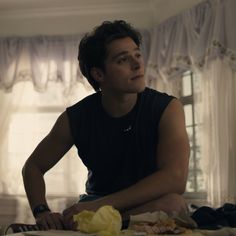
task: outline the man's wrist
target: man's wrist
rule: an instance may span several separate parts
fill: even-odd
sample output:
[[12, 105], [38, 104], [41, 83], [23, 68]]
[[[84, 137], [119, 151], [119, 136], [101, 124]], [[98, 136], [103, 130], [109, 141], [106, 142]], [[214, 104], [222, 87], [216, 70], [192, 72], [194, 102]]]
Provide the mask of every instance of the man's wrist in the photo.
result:
[[47, 205], [43, 204], [38, 204], [40, 205], [35, 206], [33, 210], [33, 216], [36, 218], [38, 214], [45, 212], [50, 212], [51, 211]]

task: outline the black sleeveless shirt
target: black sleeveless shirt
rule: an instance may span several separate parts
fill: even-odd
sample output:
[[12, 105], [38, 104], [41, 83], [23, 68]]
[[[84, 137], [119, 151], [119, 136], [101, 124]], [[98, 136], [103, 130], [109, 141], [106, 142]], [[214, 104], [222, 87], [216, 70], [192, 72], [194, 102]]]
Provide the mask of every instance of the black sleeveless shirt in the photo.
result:
[[74, 143], [78, 150], [78, 154], [82, 161], [88, 169], [88, 178], [86, 184], [86, 192], [89, 194], [94, 194], [102, 196], [115, 192], [128, 187], [132, 185], [141, 179], [155, 172], [158, 168], [156, 162], [156, 150], [158, 142], [158, 128], [160, 119], [165, 109], [173, 97], [149, 88], [145, 88], [143, 92], [139, 93], [136, 104], [130, 112], [124, 116], [117, 118], [112, 117], [107, 114], [103, 108], [101, 102], [101, 93], [99, 92], [93, 94], [80, 101], [67, 109], [67, 113]]

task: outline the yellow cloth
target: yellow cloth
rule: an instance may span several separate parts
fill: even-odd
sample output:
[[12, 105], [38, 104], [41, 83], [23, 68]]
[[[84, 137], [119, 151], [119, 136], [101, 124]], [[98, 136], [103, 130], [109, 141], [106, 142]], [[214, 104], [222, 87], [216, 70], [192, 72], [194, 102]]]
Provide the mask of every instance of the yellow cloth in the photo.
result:
[[106, 205], [98, 209], [96, 212], [90, 211], [85, 210], [76, 215], [73, 216], [73, 220], [77, 222], [79, 231], [87, 233], [95, 233], [99, 236], [118, 236], [122, 234], [121, 229], [122, 223], [122, 219], [120, 213], [115, 209], [111, 206]]

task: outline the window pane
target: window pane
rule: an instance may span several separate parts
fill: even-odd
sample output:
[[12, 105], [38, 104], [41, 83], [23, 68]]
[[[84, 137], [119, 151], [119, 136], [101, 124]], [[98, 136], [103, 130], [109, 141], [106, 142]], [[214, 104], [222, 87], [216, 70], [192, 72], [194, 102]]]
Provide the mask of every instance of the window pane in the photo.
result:
[[192, 125], [193, 123], [192, 109], [192, 105], [190, 104], [186, 105], [184, 105], [185, 119], [186, 126]]
[[[22, 184], [21, 170], [25, 162], [36, 146], [46, 135], [51, 129], [60, 113], [20, 113], [13, 115], [10, 127], [9, 134], [8, 151], [9, 155], [8, 162], [10, 168], [9, 171], [11, 180], [9, 182], [9, 193], [24, 193], [24, 188]], [[73, 147], [57, 164], [56, 166], [46, 173], [45, 180], [47, 187], [47, 194], [56, 194], [60, 195], [71, 194], [77, 195], [84, 192], [84, 188], [87, 174], [87, 169], [83, 165], [77, 154], [77, 150]]]
[[194, 158], [193, 154], [194, 156], [194, 152], [192, 148], [191, 148], [189, 162], [189, 168], [192, 169], [194, 168], [194, 159], [192, 158]]
[[189, 140], [190, 147], [194, 146], [193, 145], [193, 127], [191, 126], [186, 128]]
[[196, 161], [196, 168], [201, 169], [202, 165], [201, 167], [201, 155], [200, 148], [198, 145], [195, 149]]
[[[33, 151], [42, 138], [46, 136], [56, 119], [59, 114], [55, 113], [44, 114], [36, 113], [15, 113], [12, 117], [9, 129], [8, 150], [8, 158], [7, 160], [9, 168], [9, 173], [11, 173], [11, 181], [9, 181], [9, 193], [23, 193], [24, 191], [22, 183], [21, 170], [26, 160]], [[18, 182], [18, 184], [15, 183]]]
[[200, 191], [198, 192], [202, 191], [206, 191], [205, 183], [204, 181], [204, 177], [202, 171], [203, 170], [198, 169], [197, 172], [197, 186], [198, 184], [197, 189], [197, 191]]
[[186, 189], [187, 192], [194, 192], [195, 188], [194, 179], [194, 171], [191, 169], [189, 169], [187, 184]]
[[192, 94], [191, 83], [191, 78], [190, 74], [186, 75], [185, 75], [182, 80], [182, 92], [183, 96], [188, 96]]
[[46, 135], [50, 130], [60, 113], [20, 113], [12, 116], [12, 121], [10, 125], [9, 134], [9, 142], [8, 151], [11, 153], [25, 153], [25, 158], [28, 157], [33, 150], [36, 146]]
[[201, 125], [200, 124], [195, 126], [195, 130], [196, 144], [197, 145], [201, 146], [201, 135], [200, 137], [201, 133]]

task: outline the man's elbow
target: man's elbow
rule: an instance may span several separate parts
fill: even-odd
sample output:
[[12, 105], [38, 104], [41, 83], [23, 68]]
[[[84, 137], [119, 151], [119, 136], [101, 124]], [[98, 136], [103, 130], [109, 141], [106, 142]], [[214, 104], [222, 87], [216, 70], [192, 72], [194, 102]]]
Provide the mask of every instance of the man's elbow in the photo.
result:
[[185, 193], [186, 188], [186, 184], [185, 183], [183, 184], [179, 184], [176, 190], [176, 194], [177, 193], [181, 195]]
[[31, 176], [33, 172], [34, 173], [39, 172], [43, 175], [43, 174], [39, 167], [29, 158], [25, 163], [23, 167], [21, 172], [22, 174], [23, 179], [27, 179], [26, 178]]
[[173, 179], [174, 189], [175, 187], [175, 192], [182, 195], [185, 191], [186, 190], [187, 178], [185, 175], [178, 173], [175, 175], [174, 175]]
[[27, 160], [24, 165], [21, 172], [22, 174], [23, 179], [25, 179], [27, 175], [27, 174], [31, 168], [31, 164], [30, 164], [29, 160]]

